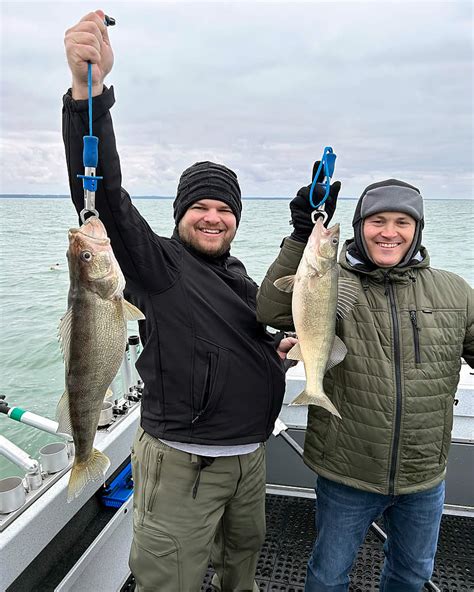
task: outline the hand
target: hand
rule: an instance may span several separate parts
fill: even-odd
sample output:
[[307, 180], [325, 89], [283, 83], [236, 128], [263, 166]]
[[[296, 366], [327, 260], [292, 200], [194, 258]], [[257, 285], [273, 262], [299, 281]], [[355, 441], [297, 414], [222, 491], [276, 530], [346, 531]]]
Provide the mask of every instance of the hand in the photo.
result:
[[277, 347], [277, 352], [281, 359], [285, 361], [287, 354], [298, 341], [298, 339], [294, 337], [284, 337], [280, 342]]
[[73, 75], [72, 93], [73, 99], [88, 99], [88, 62], [92, 62], [92, 96], [101, 95], [103, 88], [103, 81], [112, 68], [114, 59], [113, 53], [104, 19], [105, 15], [103, 11], [98, 10], [85, 16], [74, 26], [66, 31], [64, 40], [69, 67]]
[[[301, 242], [306, 242], [313, 229], [314, 225], [311, 219], [311, 215], [314, 210], [311, 206], [309, 199], [311, 184], [301, 188], [294, 199], [290, 202], [291, 218], [294, 229], [291, 235], [291, 239]], [[330, 189], [328, 197], [324, 205], [324, 209], [327, 214], [327, 219], [324, 224], [327, 228], [335, 212], [337, 199], [341, 186], [340, 181], [335, 181], [330, 185]], [[323, 173], [320, 173], [318, 182], [315, 186], [313, 193], [313, 202], [317, 205], [324, 197], [326, 187], [318, 183], [324, 178]], [[313, 179], [319, 166], [319, 161], [315, 161], [313, 168]]]

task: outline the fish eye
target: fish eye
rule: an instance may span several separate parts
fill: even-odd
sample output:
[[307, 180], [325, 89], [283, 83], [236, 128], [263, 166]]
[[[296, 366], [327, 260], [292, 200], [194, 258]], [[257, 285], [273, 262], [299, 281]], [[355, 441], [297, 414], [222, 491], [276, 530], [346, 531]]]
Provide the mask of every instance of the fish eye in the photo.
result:
[[92, 258], [92, 253], [89, 251], [82, 251], [80, 255], [81, 259], [86, 262], [89, 262]]
[[336, 238], [332, 238], [331, 242], [332, 242], [333, 245], [337, 245], [338, 243], [338, 239]]

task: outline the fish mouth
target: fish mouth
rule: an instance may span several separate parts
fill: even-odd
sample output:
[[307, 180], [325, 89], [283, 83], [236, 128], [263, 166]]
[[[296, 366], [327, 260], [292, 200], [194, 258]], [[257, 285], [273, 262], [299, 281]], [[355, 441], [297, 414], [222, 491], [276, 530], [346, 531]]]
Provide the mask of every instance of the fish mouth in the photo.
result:
[[339, 243], [340, 229], [340, 225], [341, 224], [337, 223], [327, 229], [323, 224], [323, 218], [319, 217], [316, 221], [312, 236], [315, 245], [317, 245], [317, 251], [319, 255], [320, 253], [319, 249], [323, 241], [327, 241], [329, 239], [336, 239]]
[[69, 240], [71, 241], [79, 235], [81, 235], [99, 245], [106, 245], [110, 244], [110, 239], [108, 238], [106, 230], [102, 222], [95, 215], [86, 220], [84, 224], [79, 228], [73, 228], [69, 229]]
[[326, 228], [323, 223], [323, 219], [322, 217], [318, 217], [316, 224], [317, 227], [322, 236], [328, 237], [334, 235], [339, 235], [340, 229], [340, 225], [341, 224], [337, 223], [330, 227]]

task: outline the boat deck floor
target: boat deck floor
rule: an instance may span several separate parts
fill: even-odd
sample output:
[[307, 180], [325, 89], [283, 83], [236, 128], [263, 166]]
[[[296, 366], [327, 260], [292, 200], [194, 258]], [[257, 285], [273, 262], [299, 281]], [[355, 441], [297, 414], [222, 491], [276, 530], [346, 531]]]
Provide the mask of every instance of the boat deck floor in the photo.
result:
[[[303, 592], [306, 572], [306, 566], [316, 534], [314, 523], [314, 499], [268, 494], [267, 499], [267, 531], [257, 567], [256, 580], [261, 592]], [[464, 517], [443, 515], [441, 529], [432, 581], [444, 592], [474, 592], [474, 519]], [[360, 550], [352, 572], [350, 592], [366, 592], [377, 591], [384, 558], [382, 543], [370, 532]], [[200, 592], [212, 592], [210, 582], [213, 572], [210, 568]]]
[[[267, 524], [266, 537], [257, 566], [256, 579], [260, 592], [304, 592], [306, 566], [316, 534], [314, 523], [314, 500], [307, 498], [268, 494], [266, 502]], [[460, 516], [443, 515], [432, 582], [443, 592], [474, 592], [474, 519]], [[384, 558], [382, 543], [370, 531], [359, 552], [352, 571], [350, 592], [368, 592], [377, 591]], [[211, 565], [201, 587], [201, 592], [214, 592], [210, 584], [213, 573]], [[132, 576], [123, 590], [132, 591], [134, 587]]]

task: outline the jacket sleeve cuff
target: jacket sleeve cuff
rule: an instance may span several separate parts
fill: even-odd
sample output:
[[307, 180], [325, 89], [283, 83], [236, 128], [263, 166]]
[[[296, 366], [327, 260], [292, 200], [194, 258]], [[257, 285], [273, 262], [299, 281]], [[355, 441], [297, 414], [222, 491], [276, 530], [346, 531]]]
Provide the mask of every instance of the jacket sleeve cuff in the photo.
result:
[[307, 244], [289, 237], [285, 237], [279, 247], [282, 248], [289, 252], [301, 256]]
[[[92, 98], [92, 107], [93, 121], [98, 119], [108, 112], [115, 103], [114, 88], [112, 85], [109, 89], [104, 85], [103, 93]], [[66, 109], [73, 113], [83, 113], [88, 111], [88, 100], [76, 100], [72, 98], [72, 91], [70, 88], [63, 97], [63, 104]]]

